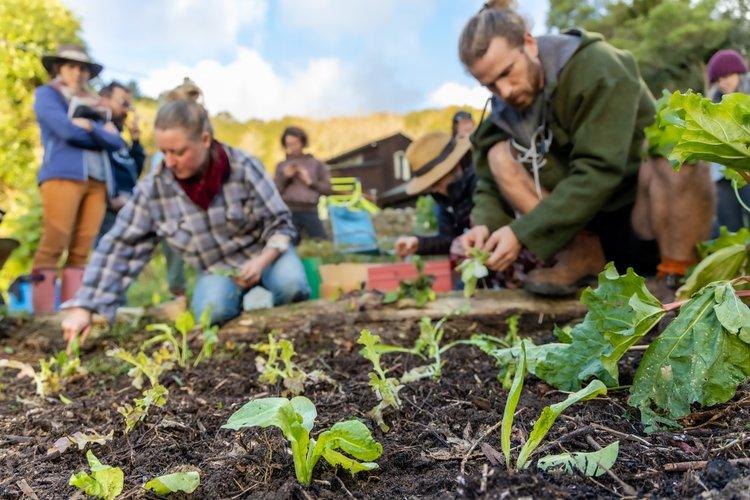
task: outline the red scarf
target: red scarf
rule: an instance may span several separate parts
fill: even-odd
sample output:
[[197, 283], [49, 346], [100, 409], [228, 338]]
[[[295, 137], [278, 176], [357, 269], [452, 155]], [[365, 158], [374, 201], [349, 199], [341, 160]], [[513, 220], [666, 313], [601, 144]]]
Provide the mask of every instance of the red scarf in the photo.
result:
[[184, 191], [191, 200], [205, 211], [207, 209], [214, 198], [220, 191], [225, 180], [229, 177], [230, 169], [229, 159], [223, 148], [217, 141], [213, 141], [210, 152], [209, 164], [205, 172], [199, 176], [194, 176], [188, 179], [176, 179]]

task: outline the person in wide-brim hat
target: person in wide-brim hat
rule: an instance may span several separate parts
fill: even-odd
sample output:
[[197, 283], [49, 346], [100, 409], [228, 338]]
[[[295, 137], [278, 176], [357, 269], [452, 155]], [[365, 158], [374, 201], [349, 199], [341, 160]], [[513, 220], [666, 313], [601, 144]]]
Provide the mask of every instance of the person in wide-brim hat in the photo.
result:
[[89, 79], [96, 77], [103, 69], [103, 65], [94, 62], [82, 47], [74, 44], [64, 44], [59, 46], [56, 52], [52, 54], [47, 54], [42, 57], [42, 64], [49, 74], [54, 76], [56, 72], [55, 69], [56, 65], [71, 62], [81, 63], [87, 67], [89, 72]]
[[449, 254], [452, 242], [470, 227], [470, 213], [473, 207], [472, 195], [476, 185], [476, 178], [470, 155], [471, 145], [468, 137], [460, 135], [454, 137], [444, 132], [433, 132], [418, 138], [407, 148], [406, 157], [410, 167], [412, 177], [406, 187], [406, 192], [411, 195], [429, 192], [437, 206], [438, 234], [433, 236], [402, 236], [396, 241], [395, 252], [402, 257], [413, 254], [424, 255]]

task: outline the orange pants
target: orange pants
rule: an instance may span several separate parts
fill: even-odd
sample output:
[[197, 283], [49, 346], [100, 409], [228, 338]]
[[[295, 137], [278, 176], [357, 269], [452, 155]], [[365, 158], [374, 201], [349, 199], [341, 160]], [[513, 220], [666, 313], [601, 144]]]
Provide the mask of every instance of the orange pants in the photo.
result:
[[43, 212], [43, 229], [41, 239], [34, 258], [34, 269], [57, 268], [60, 258], [64, 251], [68, 251], [67, 261], [64, 267], [85, 267], [93, 242], [99, 231], [106, 209], [106, 185], [102, 182], [90, 180], [86, 181], [76, 181], [61, 179], [52, 179], [44, 182], [40, 187]]

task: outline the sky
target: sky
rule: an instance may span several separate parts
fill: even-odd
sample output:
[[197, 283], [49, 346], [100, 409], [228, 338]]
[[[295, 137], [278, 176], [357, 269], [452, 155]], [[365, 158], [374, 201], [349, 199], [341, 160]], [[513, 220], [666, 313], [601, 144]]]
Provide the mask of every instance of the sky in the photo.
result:
[[[227, 111], [240, 120], [275, 119], [290, 115], [322, 118], [382, 112], [401, 112], [451, 105], [483, 106], [487, 93], [465, 71], [457, 58], [457, 41], [464, 23], [481, 7], [481, 0], [62, 0], [82, 22], [83, 36], [93, 57], [104, 65], [103, 80], [137, 80], [143, 93], [154, 97], [181, 82], [188, 75], [204, 90], [206, 105], [212, 113]], [[524, 0], [520, 9], [532, 26], [532, 33], [543, 33], [548, 0]]]

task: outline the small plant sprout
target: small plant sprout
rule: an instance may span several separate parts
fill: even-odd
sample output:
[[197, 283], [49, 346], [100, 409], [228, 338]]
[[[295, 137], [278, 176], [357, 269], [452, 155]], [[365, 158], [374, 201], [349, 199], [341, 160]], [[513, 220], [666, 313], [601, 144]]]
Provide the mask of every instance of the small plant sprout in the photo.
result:
[[202, 313], [199, 320], [203, 336], [203, 341], [201, 350], [195, 360], [193, 366], [197, 366], [201, 362], [208, 359], [212, 356], [215, 345], [218, 343], [218, 335], [219, 325], [211, 325], [211, 308], [207, 307]]
[[431, 377], [436, 380], [440, 378], [442, 370], [442, 361], [441, 354], [448, 348], [453, 347], [451, 345], [441, 348], [440, 344], [444, 334], [444, 325], [447, 318], [442, 318], [433, 325], [432, 321], [427, 317], [422, 317], [420, 321], [420, 333], [414, 345], [413, 353], [419, 355], [423, 355], [433, 360], [431, 364], [414, 368], [405, 374], [401, 379], [401, 384], [409, 383], [421, 379]]
[[191, 358], [192, 354], [188, 346], [188, 334], [195, 326], [195, 321], [191, 311], [184, 311], [175, 319], [175, 327], [182, 337], [179, 339], [175, 336], [173, 328], [165, 323], [160, 323], [150, 324], [145, 328], [149, 331], [160, 331], [162, 333], [153, 337], [142, 344], [141, 348], [144, 350], [149, 346], [160, 343], [165, 343], [171, 347], [177, 364], [182, 368], [186, 368]]
[[91, 472], [90, 476], [86, 471], [78, 472], [72, 475], [68, 484], [79, 489], [88, 495], [107, 500], [113, 500], [122, 492], [124, 483], [124, 473], [120, 468], [102, 464], [93, 453], [90, 449], [86, 454], [86, 456]]
[[485, 264], [490, 255], [489, 252], [476, 248], [469, 249], [469, 256], [457, 266], [457, 270], [461, 272], [461, 279], [464, 284], [464, 297], [469, 298], [473, 296], [476, 290], [478, 280], [488, 276], [489, 272]]
[[58, 352], [55, 356], [51, 357], [47, 360], [39, 359], [39, 370], [35, 372], [34, 380], [36, 387], [36, 393], [43, 397], [50, 394], [54, 394], [61, 391], [67, 379], [78, 376], [87, 374], [87, 371], [81, 366], [80, 361], [77, 342], [74, 342], [73, 348], [73, 354], [69, 355], [64, 351]]
[[307, 379], [313, 382], [325, 382], [336, 386], [336, 382], [319, 369], [308, 373], [302, 370], [293, 360], [296, 355], [294, 345], [291, 341], [284, 339], [277, 340], [276, 334], [272, 331], [268, 336], [268, 343], [253, 344], [252, 348], [265, 356], [256, 356], [256, 368], [261, 374], [258, 380], [271, 384], [276, 384], [278, 379], [281, 379], [286, 390], [289, 394], [298, 395], [304, 391], [304, 384]]
[[166, 403], [169, 392], [165, 387], [159, 384], [155, 384], [152, 388], [143, 391], [142, 397], [134, 399], [134, 405], [126, 404], [122, 406], [118, 407], [117, 411], [125, 418], [125, 433], [129, 433], [137, 424], [144, 420], [151, 406], [163, 407]]
[[148, 356], [142, 351], [135, 355], [127, 351], [117, 348], [107, 351], [107, 355], [123, 361], [132, 366], [127, 375], [133, 378], [132, 385], [138, 389], [142, 389], [144, 377], [148, 379], [149, 383], [153, 386], [157, 384], [162, 373], [173, 368], [172, 360], [174, 356], [167, 349], [163, 348], [153, 354], [153, 356]]
[[[533, 427], [527, 440], [522, 447], [516, 462], [516, 470], [521, 470], [528, 467], [530, 458], [561, 413], [569, 407], [578, 402], [588, 400], [607, 393], [607, 389], [603, 382], [594, 379], [586, 387], [574, 393], [569, 394], [564, 401], [545, 407]], [[511, 469], [510, 436], [515, 412], [523, 386], [523, 382], [526, 372], [526, 343], [521, 343], [521, 356], [516, 367], [515, 374], [511, 388], [507, 398], [501, 425], [501, 445], [507, 467]]]
[[429, 302], [436, 300], [436, 294], [432, 288], [435, 277], [424, 273], [424, 261], [418, 257], [414, 257], [413, 262], [417, 268], [418, 274], [417, 278], [400, 281], [398, 290], [386, 293], [383, 299], [383, 304], [388, 304], [397, 302], [403, 299], [413, 299], [416, 303], [417, 307], [423, 307]]
[[271, 426], [278, 427], [291, 446], [296, 478], [304, 486], [311, 484], [313, 469], [321, 457], [334, 467], [339, 466], [347, 470], [352, 474], [377, 469], [378, 465], [374, 461], [382, 455], [382, 445], [374, 440], [369, 429], [360, 421], [352, 419], [334, 424], [331, 428], [319, 434], [317, 439], [309, 437], [317, 414], [315, 406], [309, 399], [303, 396], [298, 396], [291, 399], [274, 397], [258, 399], [249, 402], [232, 415], [222, 428], [237, 430], [248, 427], [258, 427], [265, 428]]
[[589, 477], [597, 477], [602, 475], [612, 468], [617, 459], [619, 452], [619, 441], [614, 441], [613, 443], [597, 451], [584, 453], [584, 452], [563, 453], [556, 455], [549, 455], [539, 459], [536, 464], [538, 468], [546, 471], [552, 469], [559, 468], [563, 469], [566, 473], [571, 474], [576, 470], [582, 474]]
[[369, 372], [369, 384], [378, 398], [380, 402], [367, 414], [376, 422], [383, 432], [388, 432], [389, 427], [384, 421], [382, 413], [385, 409], [390, 408], [401, 409], [401, 402], [397, 394], [403, 387], [396, 378], [388, 378], [380, 363], [380, 359], [382, 352], [379, 347], [380, 345], [380, 337], [365, 329], [361, 331], [357, 343], [363, 346], [359, 353], [373, 364], [374, 371]]

